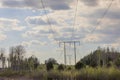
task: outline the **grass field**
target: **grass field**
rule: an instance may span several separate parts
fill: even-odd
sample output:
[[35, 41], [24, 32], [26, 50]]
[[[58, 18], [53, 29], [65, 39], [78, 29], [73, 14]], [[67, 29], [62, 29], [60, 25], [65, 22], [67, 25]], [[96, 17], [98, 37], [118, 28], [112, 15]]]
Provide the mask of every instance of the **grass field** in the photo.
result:
[[[61, 80], [120, 80], [120, 70], [114, 67], [108, 68], [99, 68], [101, 67], [95, 68], [88, 67], [84, 68], [80, 70], [75, 70], [73, 67], [71, 70], [67, 70], [67, 69], [63, 71], [60, 71], [56, 69], [50, 71], [46, 71], [45, 69], [39, 69], [34, 71], [28, 72], [30, 71], [25, 71], [17, 72], [9, 70], [4, 71], [0, 73], [0, 77], [5, 77], [9, 78], [18, 77], [23, 77], [28, 79], [39, 80], [54, 80], [52, 79]], [[44, 66], [40, 67], [42, 68]]]

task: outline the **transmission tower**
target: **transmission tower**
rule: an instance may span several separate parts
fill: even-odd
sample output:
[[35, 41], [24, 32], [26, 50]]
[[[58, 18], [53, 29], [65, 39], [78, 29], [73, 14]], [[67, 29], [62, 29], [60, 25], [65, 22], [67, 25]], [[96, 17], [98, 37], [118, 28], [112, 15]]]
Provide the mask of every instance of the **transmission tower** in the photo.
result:
[[71, 65], [71, 59], [72, 55], [67, 55], [69, 59], [69, 65]]
[[80, 46], [80, 41], [63, 41], [59, 42], [59, 45], [64, 44], [64, 60], [65, 66], [67, 62], [66, 59], [66, 44], [73, 44], [74, 46], [74, 53], [75, 65], [76, 63], [76, 47], [77, 45], [75, 44], [79, 44]]

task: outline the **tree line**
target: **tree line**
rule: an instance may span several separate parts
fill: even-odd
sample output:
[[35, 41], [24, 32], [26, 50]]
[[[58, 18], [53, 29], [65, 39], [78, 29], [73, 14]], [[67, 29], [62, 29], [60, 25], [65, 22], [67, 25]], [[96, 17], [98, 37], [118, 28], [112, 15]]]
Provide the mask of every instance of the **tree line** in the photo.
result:
[[[74, 65], [74, 68], [78, 70], [83, 68], [90, 67], [96, 68], [99, 67], [113, 67], [120, 68], [120, 52], [116, 50], [113, 48], [108, 48], [110, 47], [105, 48], [101, 48], [99, 46], [97, 49], [81, 59]], [[56, 63], [49, 62], [48, 64], [47, 62], [48, 67], [48, 71], [49, 70], [54, 68], [55, 67], [51, 65]], [[64, 70], [65, 69], [65, 65], [61, 64], [59, 65], [58, 66], [58, 70]], [[72, 67], [68, 67], [68, 70], [72, 69], [70, 68]], [[54, 60], [53, 62], [55, 62]], [[49, 67], [50, 66], [52, 67]]]
[[78, 62], [80, 62], [85, 65], [87, 66], [94, 67], [99, 67], [97, 66], [102, 67], [107, 67], [114, 66], [119, 68], [120, 66], [120, 52], [116, 50], [113, 48], [108, 48], [110, 47], [106, 48], [102, 48], [98, 47], [98, 49], [92, 52], [88, 55], [83, 58]]
[[[33, 55], [27, 58], [25, 56], [26, 51], [24, 47], [20, 45], [17, 46], [11, 47], [10, 47], [9, 51], [9, 55], [7, 56], [5, 56], [5, 49], [3, 48], [0, 49], [0, 60], [2, 64], [2, 68], [0, 69], [4, 69], [3, 70], [7, 68], [8, 69], [14, 70], [17, 71], [32, 71], [36, 69], [40, 66], [40, 63], [37, 57], [33, 56]], [[111, 48], [107, 48], [101, 49], [103, 48], [98, 47], [98, 49], [92, 52], [88, 55], [84, 57], [74, 65], [73, 65], [75, 69], [79, 69], [87, 67], [87, 66], [92, 67], [106, 67], [115, 66], [119, 68], [120, 66], [120, 52], [119, 52], [113, 48], [109, 49]], [[45, 68], [48, 72], [49, 71], [54, 69], [54, 65], [57, 65], [57, 69], [60, 70], [64, 70], [66, 69], [66, 65], [62, 64], [58, 64], [57, 62], [58, 61], [53, 58], [49, 58], [48, 60], [45, 60]], [[67, 67], [67, 70], [71, 70], [72, 67]]]
[[7, 68], [7, 69], [11, 69], [16, 71], [27, 70], [34, 70], [36, 67], [37, 69], [37, 67], [39, 64], [39, 60], [34, 56], [28, 57], [30, 58], [25, 58], [25, 55], [26, 51], [24, 47], [20, 45], [12, 47], [10, 47], [9, 52], [8, 58], [5, 54], [5, 49], [3, 48], [0, 49], [0, 60], [2, 64], [2, 68], [0, 69], [4, 69], [3, 70]]

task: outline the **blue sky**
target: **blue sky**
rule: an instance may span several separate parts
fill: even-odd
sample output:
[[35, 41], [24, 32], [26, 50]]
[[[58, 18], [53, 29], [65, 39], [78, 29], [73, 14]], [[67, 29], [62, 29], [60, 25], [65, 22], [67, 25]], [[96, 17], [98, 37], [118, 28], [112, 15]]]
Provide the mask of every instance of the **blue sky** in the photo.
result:
[[[76, 20], [75, 25], [73, 28], [74, 17], [77, 0], [43, 0], [43, 4], [44, 4], [46, 8], [46, 12], [51, 24], [51, 26], [48, 24], [46, 15], [41, 3], [41, 0], [0, 0], [0, 47], [2, 48], [6, 48], [6, 56], [8, 53], [9, 47], [18, 45], [22, 45], [26, 48], [27, 54], [26, 52], [26, 56], [34, 55], [37, 56], [42, 63], [47, 59], [52, 57], [53, 58], [57, 59], [59, 63], [63, 63], [63, 46], [59, 47], [58, 41], [60, 41], [71, 40], [71, 36], [73, 40], [79, 40], [81, 43], [81, 45], [77, 47], [77, 62], [82, 57], [88, 54], [99, 46], [104, 47], [111, 46], [109, 47], [114, 47], [118, 50], [119, 50], [120, 38], [119, 34], [120, 34], [120, 5], [120, 1], [118, 0], [114, 0], [110, 8], [104, 18], [105, 19], [101, 19], [105, 11], [110, 4], [112, 0], [105, 0], [107, 1], [101, 0], [79, 0], [77, 8], [78, 8], [76, 15]], [[73, 47], [68, 45], [67, 45], [67, 55], [72, 55], [72, 59], [74, 59], [73, 52]], [[91, 35], [91, 31], [96, 27], [97, 26], [97, 27], [95, 31]], [[99, 20], [101, 21], [101, 25], [96, 25]], [[72, 32], [73, 34], [74, 37], [72, 37]]]

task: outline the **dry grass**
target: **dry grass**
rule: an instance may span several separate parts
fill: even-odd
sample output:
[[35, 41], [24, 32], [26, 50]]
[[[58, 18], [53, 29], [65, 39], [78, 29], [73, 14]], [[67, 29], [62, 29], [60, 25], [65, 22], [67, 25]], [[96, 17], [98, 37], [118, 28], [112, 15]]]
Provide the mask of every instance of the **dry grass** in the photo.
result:
[[20, 77], [21, 75], [21, 79], [23, 77], [27, 79], [30, 78], [28, 79], [39, 80], [49, 80], [54, 79], [59, 80], [57, 79], [65, 80], [69, 79], [70, 80], [76, 80], [74, 79], [79, 80], [120, 80], [120, 70], [116, 68], [113, 67], [109, 68], [103, 68], [97, 67], [99, 68], [92, 68], [88, 67], [83, 69], [82, 69], [78, 71], [76, 70], [67, 70], [63, 71], [53, 70], [48, 72], [44, 70], [35, 71], [31, 72], [19, 72], [9, 71], [1, 72], [0, 75], [2, 77], [15, 77], [13, 76], [17, 77], [16, 76]]

